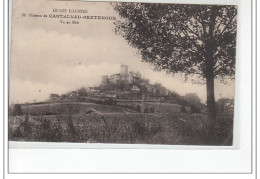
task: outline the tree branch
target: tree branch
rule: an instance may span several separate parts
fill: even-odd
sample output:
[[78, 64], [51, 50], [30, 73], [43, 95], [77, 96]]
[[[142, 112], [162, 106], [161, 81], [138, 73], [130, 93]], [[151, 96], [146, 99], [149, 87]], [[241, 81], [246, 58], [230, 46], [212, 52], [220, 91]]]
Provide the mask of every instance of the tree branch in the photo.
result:
[[[222, 18], [221, 21], [215, 29], [214, 31], [218, 30], [221, 24], [223, 24], [224, 18]], [[216, 33], [216, 35], [217, 35], [217, 34]]]
[[235, 28], [236, 30], [237, 26], [234, 26], [233, 28], [228, 31], [227, 32], [227, 33], [232, 32]]
[[186, 28], [188, 31], [196, 36], [198, 37], [196, 38], [200, 38], [198, 39], [202, 38], [198, 35], [200, 34], [195, 33], [192, 29], [189, 29], [191, 28], [187, 26]]
[[237, 13], [236, 11], [230, 20], [225, 26], [223, 30], [221, 31], [220, 35], [222, 35], [227, 28], [233, 20], [237, 14]]
[[[196, 17], [193, 18], [198, 21], [201, 25], [203, 30], [203, 31], [204, 36], [206, 32], [205, 31], [205, 26], [203, 22], [201, 21]], [[201, 13], [200, 11], [199, 13]]]
[[201, 22], [203, 28], [204, 36], [206, 35], [206, 31], [205, 24], [203, 22], [203, 16], [201, 12], [202, 11], [198, 11], [199, 15], [202, 20], [202, 24]]

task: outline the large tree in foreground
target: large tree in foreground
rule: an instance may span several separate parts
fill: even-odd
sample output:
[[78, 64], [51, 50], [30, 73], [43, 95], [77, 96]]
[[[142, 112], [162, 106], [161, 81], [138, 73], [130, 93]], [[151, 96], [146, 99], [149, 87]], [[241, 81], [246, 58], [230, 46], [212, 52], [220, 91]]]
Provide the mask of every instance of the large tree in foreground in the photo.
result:
[[208, 117], [214, 125], [216, 117], [214, 90], [214, 78], [233, 77], [235, 72], [235, 59], [236, 39], [237, 17], [237, 10], [236, 6], [220, 5], [195, 5], [140, 3], [113, 3], [113, 7], [120, 17], [115, 23], [116, 27], [116, 33], [122, 35], [132, 47], [137, 48], [142, 57], [142, 60], [152, 64], [156, 70], [163, 70], [169, 73], [181, 73], [187, 75], [197, 75], [201, 77], [206, 81], [207, 95], [207, 105]]

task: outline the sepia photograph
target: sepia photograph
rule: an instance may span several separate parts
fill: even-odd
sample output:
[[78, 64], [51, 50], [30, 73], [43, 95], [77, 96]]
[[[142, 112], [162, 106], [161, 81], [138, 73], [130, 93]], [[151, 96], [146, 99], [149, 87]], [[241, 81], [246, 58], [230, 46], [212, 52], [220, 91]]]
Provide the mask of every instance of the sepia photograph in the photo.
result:
[[237, 6], [233, 5], [192, 4], [125, 2], [89, 2], [83, 1], [13, 0], [12, 5], [9, 74], [8, 140], [18, 142], [42, 142], [116, 144], [194, 145], [199, 146], [233, 146], [234, 107], [235, 87], [237, 23]]

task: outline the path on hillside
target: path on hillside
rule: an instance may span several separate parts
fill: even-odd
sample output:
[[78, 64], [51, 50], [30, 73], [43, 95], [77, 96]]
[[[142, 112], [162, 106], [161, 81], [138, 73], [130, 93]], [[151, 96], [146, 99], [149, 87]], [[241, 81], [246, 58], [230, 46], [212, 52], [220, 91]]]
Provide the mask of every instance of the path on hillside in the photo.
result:
[[[92, 110], [98, 113], [103, 113], [101, 114], [108, 113], [138, 113], [138, 112], [132, 109], [127, 108], [127, 107], [112, 105], [107, 105], [94, 103], [88, 102], [74, 102], [60, 101], [59, 101], [51, 103], [49, 102], [36, 103], [24, 104], [21, 105], [26, 109], [27, 107], [32, 108], [38, 108], [38, 110], [43, 110], [50, 107], [53, 108], [49, 110], [51, 110], [54, 108], [62, 108], [67, 111], [67, 110], [71, 110], [71, 108], [80, 108], [84, 110]], [[67, 108], [68, 109], [66, 109], [66, 105], [68, 105]], [[81, 107], [84, 106], [83, 108]], [[64, 104], [65, 106], [63, 106]]]

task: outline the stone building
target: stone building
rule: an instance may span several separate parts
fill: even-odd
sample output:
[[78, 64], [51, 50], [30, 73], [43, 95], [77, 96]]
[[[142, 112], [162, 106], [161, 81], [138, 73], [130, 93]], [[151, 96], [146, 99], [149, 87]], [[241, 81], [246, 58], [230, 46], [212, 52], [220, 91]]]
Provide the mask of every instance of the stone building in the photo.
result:
[[108, 80], [109, 78], [109, 82], [114, 83], [115, 83], [119, 80], [121, 79], [121, 74], [114, 74], [110, 76], [109, 76]]
[[134, 83], [138, 82], [141, 78], [141, 74], [137, 72], [138, 73], [136, 73], [132, 71], [129, 72], [128, 81], [130, 83]]
[[[136, 73], [132, 71], [128, 72], [128, 66], [126, 65], [121, 65], [120, 69], [120, 73], [118, 73], [108, 76], [109, 75], [102, 76], [101, 81], [102, 84], [104, 85], [110, 83], [115, 83], [119, 81], [117, 80], [122, 80], [126, 82], [136, 84], [136, 82], [140, 81], [141, 79], [141, 74], [140, 72], [136, 72]], [[148, 82], [149, 84], [149, 80], [147, 80]]]
[[126, 65], [121, 65], [120, 74], [121, 81], [122, 80], [126, 81], [127, 80], [129, 75], [128, 74], [128, 66]]
[[121, 65], [120, 74], [123, 75], [128, 75], [128, 66], [126, 65]]
[[50, 94], [49, 99], [51, 101], [57, 100], [61, 97], [57, 94]]

